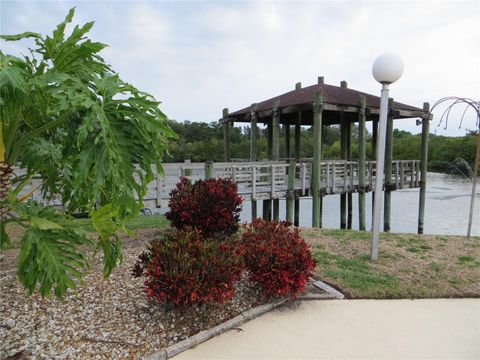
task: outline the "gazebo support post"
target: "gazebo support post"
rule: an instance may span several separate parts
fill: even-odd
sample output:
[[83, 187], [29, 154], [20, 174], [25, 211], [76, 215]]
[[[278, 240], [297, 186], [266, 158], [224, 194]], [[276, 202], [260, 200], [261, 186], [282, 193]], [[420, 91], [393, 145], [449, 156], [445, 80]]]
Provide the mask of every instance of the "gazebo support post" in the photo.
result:
[[393, 99], [389, 97], [386, 134], [385, 162], [385, 181], [384, 204], [384, 232], [390, 232], [391, 228], [391, 202], [392, 180], [392, 171], [393, 149], [393, 117], [392, 113], [393, 103]]
[[322, 186], [322, 181], [321, 168], [322, 170], [321, 164], [323, 157], [323, 141], [325, 133], [325, 131], [324, 133], [325, 128], [323, 125], [323, 115], [322, 118], [321, 134], [320, 149], [320, 196], [319, 201], [320, 205], [319, 224], [319, 228], [323, 228], [323, 198], [325, 195], [325, 191], [322, 191], [321, 184]]
[[318, 228], [320, 223], [320, 203], [321, 197], [320, 193], [321, 177], [321, 154], [322, 132], [323, 97], [321, 92], [315, 94], [313, 106], [313, 155], [312, 178], [312, 195], [313, 199], [312, 210], [312, 228]]
[[[372, 151], [373, 159], [375, 160], [376, 149], [377, 145], [378, 129], [378, 118], [372, 121]], [[373, 217], [374, 206], [375, 194], [374, 183], [370, 184], [371, 188], [372, 196], [372, 215]], [[376, 169], [376, 165], [375, 168]], [[376, 170], [375, 171], [376, 174]]]
[[296, 173], [295, 175], [296, 169], [296, 164], [294, 159], [289, 159], [288, 180], [287, 205], [286, 203], [286, 221], [291, 223], [293, 221], [294, 205], [295, 193], [294, 195], [295, 187], [295, 181]]
[[[345, 135], [344, 142], [344, 147], [342, 155], [342, 159], [345, 160], [351, 161], [352, 154], [351, 151], [351, 139], [352, 125], [350, 120], [344, 122], [345, 132], [344, 137]], [[347, 217], [346, 224], [343, 228], [351, 229], [352, 225], [352, 190], [348, 184], [346, 190], [345, 188], [346, 193], [344, 202], [346, 202], [347, 211], [346, 209]], [[348, 83], [345, 81], [341, 81], [340, 86], [342, 88], [348, 88]], [[346, 177], [348, 173], [348, 166], [345, 175]], [[347, 181], [349, 185], [351, 181]]]
[[[267, 120], [267, 150], [268, 160], [272, 160], [272, 128], [272, 120]], [[272, 218], [272, 202], [271, 198], [269, 199], [263, 200], [263, 212], [262, 216], [264, 220], [268, 220], [269, 222]]]
[[[347, 129], [346, 122], [344, 118], [344, 114], [343, 111], [340, 115], [340, 147], [341, 145], [340, 154], [340, 159], [346, 161], [347, 159]], [[346, 229], [346, 218], [347, 198], [346, 189], [344, 189], [340, 195], [340, 229]], [[346, 170], [343, 176], [347, 176]]]
[[[251, 104], [251, 116], [250, 151], [250, 161], [252, 164], [252, 172], [254, 164], [253, 163], [257, 161], [257, 146], [256, 142], [257, 140], [257, 132], [258, 130], [257, 125], [257, 121], [256, 104]], [[252, 193], [251, 206], [251, 216], [252, 220], [257, 218], [257, 202], [255, 198], [254, 198]]]
[[421, 156], [421, 161], [420, 165], [421, 171], [420, 190], [419, 197], [418, 229], [418, 234], [423, 234], [424, 228], [425, 197], [426, 193], [427, 170], [428, 152], [429, 130], [429, 119], [430, 105], [427, 101], [423, 104], [422, 127]]
[[[280, 119], [279, 102], [275, 102], [274, 105], [272, 117], [272, 161], [279, 161], [280, 155], [280, 139], [279, 141], [280, 135]], [[272, 194], [273, 202], [273, 220], [279, 221], [279, 198]], [[273, 184], [275, 180], [275, 174], [273, 171], [271, 175], [272, 176], [271, 180]]]
[[[340, 112], [340, 131], [341, 155], [340, 153], [341, 159], [345, 161], [348, 160], [348, 126], [345, 116], [344, 112]], [[348, 191], [345, 187], [340, 195], [340, 229], [347, 229], [347, 195]], [[340, 86], [342, 88], [348, 88], [348, 85], [346, 81], [341, 81]], [[347, 170], [344, 174], [345, 178], [347, 175]]]
[[[298, 110], [295, 126], [295, 160], [300, 162], [301, 150], [301, 128], [302, 112]], [[295, 190], [294, 213], [294, 226], [299, 226], [300, 210], [300, 193]]]
[[[352, 229], [352, 200], [353, 190], [350, 185], [352, 185], [349, 178], [348, 184], [347, 203], [347, 229]], [[352, 139], [352, 122], [349, 120], [346, 124], [346, 134], [347, 156], [347, 160], [352, 162], [352, 149], [351, 145]], [[354, 175], [350, 172], [349, 177], [351, 177]], [[347, 167], [352, 170], [354, 170], [349, 166]]]
[[361, 95], [359, 101], [360, 105], [359, 118], [359, 166], [359, 181], [358, 187], [359, 211], [359, 230], [364, 231], [365, 229], [365, 192], [366, 154], [366, 126], [365, 128], [366, 120], [366, 100], [365, 96]]
[[284, 129], [285, 139], [285, 158], [290, 159], [291, 155], [290, 140], [290, 125], [287, 123], [283, 125]]
[[230, 124], [228, 120], [228, 116], [229, 112], [228, 108], [224, 108], [226, 109], [223, 109], [223, 125], [224, 145], [224, 158], [225, 162], [229, 162], [231, 158], [230, 151]]

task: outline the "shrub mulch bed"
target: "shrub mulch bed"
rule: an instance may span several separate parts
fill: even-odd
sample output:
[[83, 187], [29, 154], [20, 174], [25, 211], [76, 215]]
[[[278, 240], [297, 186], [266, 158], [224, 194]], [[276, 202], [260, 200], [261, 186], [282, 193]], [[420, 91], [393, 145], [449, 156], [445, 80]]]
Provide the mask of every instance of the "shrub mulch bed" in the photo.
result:
[[63, 303], [54, 298], [47, 299], [35, 294], [29, 297], [19, 283], [16, 274], [16, 264], [19, 252], [16, 248], [3, 253], [3, 258], [0, 262], [0, 359], [22, 354], [26, 358], [61, 359], [65, 358], [86, 359], [135, 359], [140, 358], [185, 339], [202, 330], [211, 328], [253, 307], [265, 303], [259, 291], [245, 278], [238, 283], [235, 298], [223, 305], [215, 304], [205, 304], [182, 308], [175, 308], [160, 304], [153, 300], [147, 302], [143, 286], [144, 278], [134, 278], [130, 273], [140, 253], [144, 251], [149, 240], [162, 234], [158, 229], [137, 230], [137, 237], [124, 239], [124, 262], [105, 280], [102, 275], [102, 262], [100, 258], [95, 259], [91, 271], [85, 276], [84, 283], [75, 291], [69, 291]]

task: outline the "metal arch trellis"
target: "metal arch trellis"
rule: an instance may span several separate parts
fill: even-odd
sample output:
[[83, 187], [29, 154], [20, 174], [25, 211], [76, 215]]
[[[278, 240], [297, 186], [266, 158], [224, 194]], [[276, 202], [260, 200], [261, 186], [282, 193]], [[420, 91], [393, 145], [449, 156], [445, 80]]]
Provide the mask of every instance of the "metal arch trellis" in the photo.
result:
[[437, 126], [440, 126], [444, 122], [445, 123], [444, 127], [446, 130], [448, 126], [448, 122], [451, 110], [456, 104], [464, 104], [465, 108], [462, 114], [460, 121], [459, 128], [461, 128], [463, 123], [464, 118], [467, 111], [472, 108], [476, 113], [477, 142], [476, 153], [472, 182], [472, 188], [467, 235], [467, 238], [470, 238], [473, 218], [473, 213], [475, 205], [476, 193], [476, 186], [477, 182], [480, 158], [480, 101], [476, 101], [471, 99], [451, 96], [438, 100], [432, 107], [428, 115], [430, 116], [434, 109], [440, 104], [447, 102], [451, 102], [444, 111]]

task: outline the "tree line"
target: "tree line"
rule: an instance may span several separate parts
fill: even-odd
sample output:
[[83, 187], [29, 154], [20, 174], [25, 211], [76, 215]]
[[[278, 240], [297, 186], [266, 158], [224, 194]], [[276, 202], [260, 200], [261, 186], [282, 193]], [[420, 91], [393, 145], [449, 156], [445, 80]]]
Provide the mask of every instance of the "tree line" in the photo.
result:
[[[221, 124], [217, 122], [206, 123], [186, 121], [182, 122], [168, 120], [168, 125], [179, 135], [177, 139], [170, 140], [168, 153], [164, 157], [164, 162], [182, 162], [188, 158], [193, 162], [203, 162], [209, 160], [217, 162], [224, 160], [223, 128]], [[466, 164], [473, 168], [476, 145], [476, 131], [469, 131], [466, 135], [458, 137], [452, 137], [430, 134], [429, 145], [428, 164], [429, 170], [434, 171], [454, 173], [464, 173], [469, 171]], [[393, 129], [393, 159], [406, 160], [420, 159], [421, 134], [413, 134], [405, 130]], [[232, 127], [230, 132], [231, 146], [231, 157], [235, 159], [250, 159], [250, 126]], [[324, 127], [322, 135], [324, 159], [340, 159], [340, 129], [338, 125]], [[301, 156], [306, 158], [313, 157], [313, 133], [311, 127], [302, 127], [301, 134]], [[257, 132], [257, 159], [267, 159], [267, 128], [258, 127]], [[352, 125], [352, 159], [358, 158], [358, 126]], [[372, 135], [367, 130], [367, 160], [373, 160], [374, 156], [372, 148]], [[285, 131], [280, 131], [280, 151], [281, 157], [286, 157], [286, 144]], [[290, 143], [292, 154], [294, 150], [294, 132], [292, 127]]]

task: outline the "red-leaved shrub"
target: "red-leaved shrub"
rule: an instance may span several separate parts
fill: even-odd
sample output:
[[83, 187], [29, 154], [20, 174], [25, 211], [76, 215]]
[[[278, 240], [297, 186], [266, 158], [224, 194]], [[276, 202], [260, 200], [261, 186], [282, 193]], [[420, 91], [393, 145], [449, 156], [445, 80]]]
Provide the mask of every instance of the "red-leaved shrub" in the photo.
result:
[[149, 245], [147, 251], [141, 254], [133, 270], [133, 274], [139, 278], [142, 274], [146, 276], [145, 286], [147, 297], [155, 298], [159, 301], [166, 301], [177, 305], [187, 305], [195, 303], [212, 302], [222, 303], [234, 297], [234, 286], [241, 276], [243, 269], [241, 259], [236, 250], [236, 241], [224, 241], [205, 239], [199, 230], [193, 229], [173, 230], [167, 233], [164, 238], [152, 240]]
[[316, 268], [308, 246], [301, 236], [297, 228], [290, 230], [287, 222], [271, 222], [256, 218], [252, 223], [244, 226], [241, 247], [245, 265], [249, 272], [250, 280], [261, 285], [265, 298], [289, 295], [293, 298], [304, 289], [311, 273]]
[[241, 209], [242, 199], [238, 194], [237, 184], [229, 179], [218, 179], [198, 180], [193, 184], [186, 178], [182, 178], [175, 189], [171, 190], [169, 204], [170, 209], [166, 214], [166, 218], [171, 221], [171, 225], [178, 229], [190, 227], [200, 230], [205, 238], [227, 236], [237, 232]]

